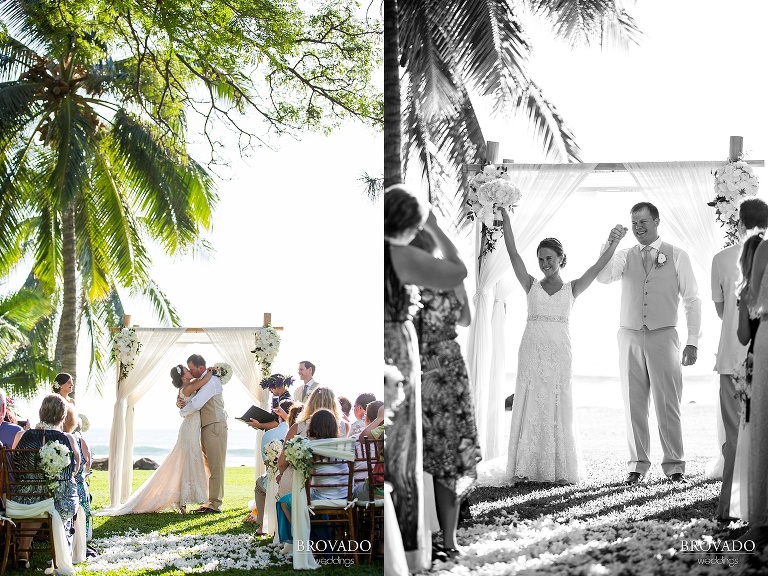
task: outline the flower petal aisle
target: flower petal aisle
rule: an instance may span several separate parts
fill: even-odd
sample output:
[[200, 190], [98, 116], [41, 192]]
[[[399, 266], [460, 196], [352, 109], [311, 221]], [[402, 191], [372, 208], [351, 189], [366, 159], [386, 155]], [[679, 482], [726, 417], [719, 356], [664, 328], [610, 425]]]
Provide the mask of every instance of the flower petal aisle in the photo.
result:
[[658, 438], [652, 436], [652, 467], [646, 484], [630, 487], [624, 485], [625, 440], [623, 434], [623, 410], [619, 408], [577, 408], [583, 453], [590, 475], [588, 481], [576, 486], [555, 486], [538, 483], [528, 483], [515, 486], [482, 486], [471, 495], [472, 519], [462, 524], [457, 535], [468, 556], [433, 564], [432, 574], [469, 575], [553, 574], [562, 575], [687, 575], [732, 573], [745, 574], [765, 574], [768, 554], [710, 553], [692, 553], [693, 541], [713, 550], [719, 540], [730, 543], [747, 529], [739, 521], [723, 527], [713, 521], [721, 482], [706, 478], [704, 469], [716, 438], [714, 405], [691, 404], [683, 405], [683, 415], [688, 484], [670, 483], [660, 472]]
[[290, 564], [290, 558], [277, 554], [277, 545], [261, 543], [250, 534], [226, 535], [161, 535], [157, 531], [143, 534], [136, 531], [93, 540], [91, 544], [99, 550], [99, 555], [76, 567], [79, 571], [89, 573], [123, 571], [130, 573], [151, 570], [161, 570], [171, 567], [186, 573], [221, 571], [229, 569], [258, 570]]

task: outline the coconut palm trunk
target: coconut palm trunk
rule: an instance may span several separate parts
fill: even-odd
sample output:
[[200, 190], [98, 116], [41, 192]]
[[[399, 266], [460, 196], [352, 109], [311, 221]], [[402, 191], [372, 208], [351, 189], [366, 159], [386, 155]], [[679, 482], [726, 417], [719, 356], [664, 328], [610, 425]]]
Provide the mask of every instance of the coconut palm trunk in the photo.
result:
[[77, 335], [77, 260], [74, 207], [70, 206], [64, 210], [61, 216], [62, 236], [63, 290], [62, 310], [55, 352], [55, 359], [60, 363], [62, 371], [70, 373], [76, 381]]
[[399, 57], [399, 33], [397, 0], [384, 0], [384, 29], [385, 33], [384, 56], [384, 90], [385, 94], [384, 107], [384, 187], [403, 182], [402, 167], [401, 126], [401, 103]]

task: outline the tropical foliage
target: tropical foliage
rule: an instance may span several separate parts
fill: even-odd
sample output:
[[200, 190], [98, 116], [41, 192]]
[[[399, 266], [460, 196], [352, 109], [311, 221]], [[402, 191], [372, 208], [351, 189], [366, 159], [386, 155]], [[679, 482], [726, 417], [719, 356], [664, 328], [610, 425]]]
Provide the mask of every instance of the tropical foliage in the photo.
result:
[[[461, 166], [483, 160], [486, 156], [485, 141], [475, 108], [477, 98], [489, 102], [495, 114], [509, 116], [519, 114], [528, 119], [547, 155], [553, 161], [579, 162], [580, 151], [573, 135], [556, 109], [530, 75], [526, 66], [533, 48], [523, 29], [521, 15], [525, 11], [552, 24], [554, 33], [573, 45], [598, 41], [601, 45], [618, 44], [625, 46], [638, 40], [639, 31], [618, 0], [569, 0], [550, 2], [542, 0], [494, 1], [452, 0], [440, 3], [424, 0], [385, 0], [385, 6], [398, 46], [387, 45], [386, 50], [396, 49], [398, 56], [390, 60], [385, 53], [385, 93], [387, 106], [385, 121], [397, 123], [395, 127], [385, 125], [385, 137], [402, 131], [402, 146], [387, 147], [385, 162], [385, 185], [401, 181], [411, 159], [417, 159], [429, 189], [432, 202], [446, 209], [453, 206], [456, 194], [464, 207], [469, 186]], [[388, 107], [397, 107], [402, 101], [402, 110], [394, 111]], [[393, 69], [393, 62], [398, 62], [401, 69]]]
[[[199, 113], [200, 129], [210, 145], [212, 163], [220, 160], [222, 125], [238, 134], [241, 151], [275, 133], [296, 133], [305, 129], [329, 131], [345, 118], [354, 117], [375, 126], [381, 122], [382, 98], [372, 84], [371, 73], [380, 60], [380, 23], [356, 17], [356, 2], [319, 2], [306, 11], [289, 2], [238, 0], [225, 3], [180, 0], [151, 4], [130, 1], [73, 0], [65, 3], [48, 0], [7, 0], [0, 9], [0, 276], [21, 265], [30, 267], [30, 280], [58, 303], [52, 323], [59, 326], [54, 356], [64, 370], [75, 375], [79, 326], [84, 325], [91, 341], [91, 374], [98, 374], [105, 366], [108, 348], [107, 327], [120, 325], [122, 314], [121, 291], [148, 297], [162, 323], [177, 324], [179, 319], [172, 305], [151, 278], [149, 245], [157, 244], [169, 255], [209, 248], [201, 235], [209, 228], [217, 198], [211, 175], [187, 151], [192, 114]], [[259, 117], [258, 130], [246, 129], [245, 116]]]

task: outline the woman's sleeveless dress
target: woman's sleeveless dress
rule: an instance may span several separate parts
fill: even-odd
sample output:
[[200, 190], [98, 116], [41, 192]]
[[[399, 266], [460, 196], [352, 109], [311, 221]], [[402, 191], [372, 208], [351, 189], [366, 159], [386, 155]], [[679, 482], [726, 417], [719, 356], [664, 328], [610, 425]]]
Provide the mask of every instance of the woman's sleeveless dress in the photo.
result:
[[750, 408], [750, 420], [749, 425], [751, 429], [750, 456], [748, 475], [748, 520], [751, 527], [768, 526], [768, 268], [767, 266], [759, 286], [752, 287], [759, 295], [753, 306], [753, 313], [760, 316], [760, 324], [754, 339], [753, 368]]
[[[113, 516], [129, 514], [161, 512], [172, 510], [179, 510], [183, 506], [191, 504], [205, 504], [208, 500], [208, 483], [209, 473], [203, 456], [200, 438], [201, 423], [199, 410], [190, 413], [184, 418], [180, 427], [177, 441], [174, 447], [160, 466], [125, 503], [116, 508], [106, 508], [93, 513], [99, 516]], [[191, 399], [179, 392], [180, 397], [186, 401]]]
[[527, 295], [528, 309], [527, 324], [520, 344], [517, 377], [508, 452], [507, 475], [509, 481], [514, 482], [524, 479], [543, 482], [577, 483], [586, 477], [578, 450], [572, 394], [572, 356], [569, 329], [569, 319], [574, 299], [570, 282], [566, 282], [559, 291], [550, 296], [535, 279]]

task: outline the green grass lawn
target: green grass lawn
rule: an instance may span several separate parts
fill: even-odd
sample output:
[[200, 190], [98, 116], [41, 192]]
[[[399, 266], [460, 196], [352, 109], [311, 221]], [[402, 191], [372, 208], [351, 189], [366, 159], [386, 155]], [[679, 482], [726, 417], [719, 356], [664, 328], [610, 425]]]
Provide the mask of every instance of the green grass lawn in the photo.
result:
[[[244, 536], [253, 535], [255, 529], [253, 525], [241, 522], [248, 512], [247, 504], [253, 497], [254, 471], [252, 467], [227, 468], [225, 496], [221, 514], [203, 515], [170, 513], [152, 514], [137, 514], [114, 517], [93, 517], [93, 530], [94, 545], [98, 549], [100, 540], [127, 533], [150, 534], [157, 532], [159, 539], [184, 538], [196, 542], [219, 535], [231, 536], [233, 541]], [[108, 472], [94, 470], [90, 483], [94, 509], [105, 507], [109, 502]], [[331, 575], [352, 573], [362, 576], [377, 576], [383, 574], [383, 562], [379, 560], [370, 565], [364, 563], [348, 568], [341, 566], [324, 566], [319, 569], [322, 573]], [[165, 575], [184, 574], [182, 570], [170, 568], [156, 569], [99, 571], [89, 570], [85, 563], [76, 567], [81, 574], [122, 575], [126, 574]], [[221, 574], [248, 574], [260, 572], [278, 576], [296, 573], [289, 562], [279, 566], [272, 566], [265, 570], [205, 570]], [[152, 472], [135, 470], [133, 476], [133, 489], [137, 489]], [[31, 569], [37, 572], [46, 566], [44, 553], [33, 555]], [[15, 570], [9, 567], [8, 574], [29, 574], [31, 570]], [[271, 543], [271, 539], [261, 536], [257, 542], [266, 547]], [[273, 555], [277, 562], [281, 558]]]

